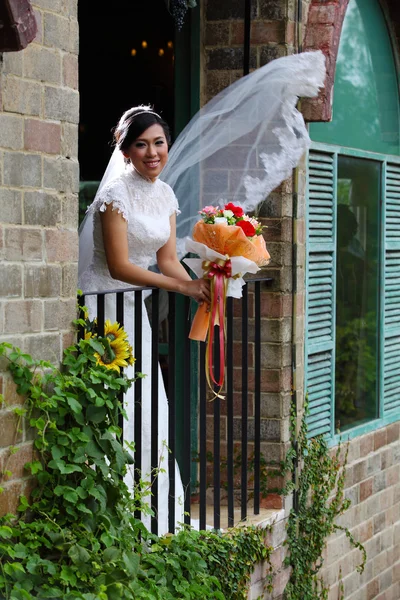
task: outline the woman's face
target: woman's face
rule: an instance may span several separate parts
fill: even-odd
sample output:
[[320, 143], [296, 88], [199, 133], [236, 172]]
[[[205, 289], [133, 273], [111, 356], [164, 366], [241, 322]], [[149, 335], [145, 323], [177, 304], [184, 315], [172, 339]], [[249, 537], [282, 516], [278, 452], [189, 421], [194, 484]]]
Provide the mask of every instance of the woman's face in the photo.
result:
[[158, 124], [154, 124], [144, 131], [131, 145], [128, 150], [124, 152], [124, 156], [130, 159], [135, 169], [144, 177], [153, 181], [158, 177], [167, 162], [168, 156], [168, 145], [163, 128]]

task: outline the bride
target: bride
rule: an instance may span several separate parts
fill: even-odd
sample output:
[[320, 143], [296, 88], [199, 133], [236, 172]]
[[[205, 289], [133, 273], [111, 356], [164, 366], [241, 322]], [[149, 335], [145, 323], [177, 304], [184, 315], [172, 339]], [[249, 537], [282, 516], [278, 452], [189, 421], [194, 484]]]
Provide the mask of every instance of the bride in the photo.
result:
[[[209, 284], [203, 279], [192, 281], [177, 259], [176, 242], [180, 256], [185, 255], [184, 238], [190, 233], [202, 205], [231, 201], [240, 204], [245, 211], [255, 210], [280, 183], [291, 175], [311, 142], [302, 116], [296, 108], [299, 96], [314, 97], [323, 85], [325, 74], [325, 60], [321, 51], [288, 56], [273, 61], [242, 78], [221, 92], [199, 111], [175, 141], [168, 161], [169, 132], [166, 123], [148, 106], [135, 107], [123, 114], [115, 132], [116, 147], [94, 201], [88, 210], [80, 236], [79, 269], [79, 283], [84, 292], [136, 286], [158, 287], [191, 296], [199, 302], [209, 302]], [[142, 425], [142, 476], [150, 474], [151, 389], [149, 377], [143, 380]], [[168, 472], [160, 474], [158, 482], [159, 494], [158, 511], [159, 534], [168, 531]], [[162, 441], [168, 439], [168, 407], [165, 391], [159, 374], [159, 456], [164, 453]], [[125, 295], [125, 326], [133, 342], [133, 293], [128, 291]], [[133, 389], [126, 399], [129, 420], [124, 426], [124, 440], [133, 441]], [[175, 493], [176, 503], [176, 523], [182, 522], [183, 489], [177, 468]], [[143, 348], [151, 349], [151, 333], [146, 311], [143, 305]], [[106, 295], [106, 317], [115, 320], [115, 302], [110, 295]], [[151, 374], [150, 352], [143, 351], [142, 372]], [[182, 211], [176, 235], [176, 216], [179, 212], [176, 194], [179, 198]], [[148, 267], [156, 261], [162, 274], [149, 271]], [[95, 316], [95, 304], [90, 315]]]
[[[176, 216], [179, 212], [178, 202], [170, 186], [158, 178], [168, 160], [169, 129], [164, 120], [148, 106], [139, 106], [130, 109], [123, 114], [115, 130], [116, 149], [95, 198], [88, 211], [80, 236], [79, 286], [85, 292], [89, 292], [128, 288], [133, 286], [156, 287], [190, 296], [200, 303], [210, 301], [209, 282], [203, 279], [192, 280], [179, 261], [176, 252]], [[168, 532], [168, 502], [169, 486], [167, 449], [164, 442], [168, 439], [168, 405], [160, 369], [158, 380], [158, 439], [160, 472], [158, 476], [158, 535]], [[142, 382], [142, 480], [151, 478], [150, 448], [151, 432], [151, 332], [147, 312], [143, 304], [142, 311], [142, 372], [147, 375]], [[124, 441], [134, 442], [134, 406], [133, 387], [124, 399], [128, 420], [124, 425]], [[125, 326], [132, 344], [134, 333], [134, 292], [126, 292], [125, 297]], [[183, 490], [179, 473], [176, 466], [175, 513], [176, 523], [183, 522]], [[115, 321], [115, 296], [110, 294], [106, 296], [105, 317]], [[86, 302], [92, 319], [95, 314], [95, 296], [88, 296]], [[148, 270], [156, 262], [161, 274]], [[133, 488], [132, 474], [127, 475], [127, 484]], [[149, 517], [143, 517], [145, 524], [149, 527]]]

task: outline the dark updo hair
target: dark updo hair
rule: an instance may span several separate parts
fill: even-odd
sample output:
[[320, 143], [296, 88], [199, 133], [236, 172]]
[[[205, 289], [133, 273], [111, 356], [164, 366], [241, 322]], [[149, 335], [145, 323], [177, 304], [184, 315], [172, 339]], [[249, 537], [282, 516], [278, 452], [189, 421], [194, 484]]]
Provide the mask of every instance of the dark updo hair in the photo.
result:
[[158, 124], [162, 127], [168, 144], [170, 144], [171, 137], [169, 127], [165, 121], [147, 105], [140, 105], [127, 110], [122, 116], [114, 131], [114, 137], [116, 145], [122, 152], [127, 151], [133, 142], [146, 130], [153, 125]]

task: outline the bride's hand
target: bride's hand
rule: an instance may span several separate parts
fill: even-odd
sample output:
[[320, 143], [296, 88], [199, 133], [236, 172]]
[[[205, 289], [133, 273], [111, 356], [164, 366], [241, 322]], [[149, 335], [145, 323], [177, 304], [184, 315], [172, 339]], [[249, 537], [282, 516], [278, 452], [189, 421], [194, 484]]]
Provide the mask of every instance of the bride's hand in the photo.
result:
[[186, 281], [184, 284], [183, 294], [189, 296], [193, 298], [200, 304], [204, 302], [209, 303], [211, 302], [210, 291], [210, 281], [201, 278], [196, 280]]

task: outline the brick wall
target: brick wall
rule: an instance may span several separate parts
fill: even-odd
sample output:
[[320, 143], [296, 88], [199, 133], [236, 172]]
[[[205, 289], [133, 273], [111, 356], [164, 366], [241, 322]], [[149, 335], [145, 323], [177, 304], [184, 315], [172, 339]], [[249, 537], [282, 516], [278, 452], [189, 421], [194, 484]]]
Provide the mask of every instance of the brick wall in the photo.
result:
[[325, 566], [322, 572], [326, 584], [330, 586], [329, 600], [338, 600], [339, 574], [341, 569], [345, 600], [399, 600], [400, 594], [400, 423], [395, 423], [387, 427], [357, 438], [350, 442], [346, 483], [346, 496], [351, 499], [352, 504], [349, 510], [339, 519], [338, 523], [347, 526], [358, 540], [362, 542], [366, 548], [368, 560], [364, 573], [360, 576], [355, 569], [360, 560], [360, 552], [351, 549], [345, 535], [340, 533], [330, 538], [325, 556]]
[[[270, 461], [282, 459], [288, 444], [288, 416], [292, 393], [296, 393], [300, 416], [304, 393], [304, 365], [305, 207], [306, 163], [304, 159], [293, 179], [285, 182], [269, 196], [259, 212], [268, 228], [265, 235], [272, 260], [267, 273], [274, 279], [272, 287], [263, 291], [262, 308], [263, 377], [262, 390], [262, 414], [265, 421], [262, 445], [264, 456]], [[327, 584], [331, 587], [329, 600], [339, 599], [339, 570], [341, 566], [345, 600], [398, 600], [400, 596], [400, 544], [399, 423], [353, 440], [350, 445], [346, 492], [354, 504], [341, 519], [366, 546], [369, 557], [365, 572], [361, 577], [355, 569], [360, 553], [350, 550], [344, 535], [338, 535], [329, 540], [323, 574]], [[243, 1], [213, 2], [209, 1], [204, 4], [205, 23], [202, 79], [203, 103], [242, 75], [243, 49]], [[256, 68], [277, 57], [294, 52], [298, 41], [303, 37], [311, 0], [302, 2], [303, 36], [295, 22], [295, 3], [284, 0], [253, 0], [250, 66]], [[283, 545], [285, 521], [283, 516], [277, 524], [273, 558], [275, 573], [273, 593], [263, 598], [281, 598], [289, 573], [281, 567], [285, 550]], [[258, 565], [253, 576], [249, 598], [255, 598], [262, 593], [266, 566]], [[399, 33], [398, 1], [386, 0], [392, 29]], [[236, 418], [240, 420], [240, 382], [238, 382], [236, 398]], [[322, 7], [340, 5], [338, 1], [315, 0]], [[222, 418], [221, 438], [223, 447], [226, 436], [226, 424]], [[271, 496], [271, 507], [280, 508], [279, 498]], [[235, 352], [240, 353], [239, 338]], [[285, 513], [291, 507], [288, 499]], [[296, 368], [292, 373], [292, 360]]]
[[[344, 600], [398, 600], [400, 596], [400, 423], [395, 423], [383, 428], [350, 441], [345, 489], [345, 496], [351, 500], [351, 505], [344, 515], [337, 520], [337, 524], [348, 527], [355, 538], [364, 545], [367, 553], [367, 562], [363, 574], [359, 574], [355, 568], [361, 563], [361, 553], [356, 549], [352, 549], [344, 533], [334, 534], [328, 541], [324, 556], [324, 568], [320, 571], [325, 584], [329, 589], [328, 600], [340, 600], [340, 586], [343, 586]], [[284, 545], [287, 516], [283, 510], [275, 516], [272, 532], [268, 535], [267, 542], [273, 549], [271, 560], [274, 572], [272, 593], [263, 595], [264, 600], [277, 600], [282, 598], [285, 586], [290, 575], [290, 569], [281, 567], [287, 551]], [[252, 576], [249, 600], [257, 598], [263, 593], [268, 564], [258, 564]]]
[[[63, 348], [72, 341], [71, 322], [75, 315], [77, 276], [77, 198], [79, 175], [77, 156], [79, 108], [78, 81], [78, 41], [77, 0], [36, 0], [33, 5], [38, 25], [38, 36], [24, 51], [2, 54], [0, 65], [0, 341], [8, 341], [22, 348], [32, 356], [58, 362]], [[0, 497], [0, 514], [15, 509], [18, 494], [29, 486], [22, 466], [30, 460], [32, 451], [29, 430], [23, 425], [20, 433], [15, 436], [16, 417], [12, 409], [20, 403], [13, 384], [0, 363], [0, 390], [6, 401], [0, 408], [0, 472], [6, 468], [13, 473], [9, 480], [1, 484], [5, 488]], [[9, 444], [17, 444], [18, 452], [10, 457]]]
[[[292, 180], [288, 180], [272, 193], [259, 210], [259, 216], [266, 227], [265, 237], [272, 260], [264, 272], [265, 276], [273, 278], [272, 286], [263, 286], [261, 303], [262, 319], [261, 331], [262, 351], [261, 413], [262, 421], [262, 454], [271, 467], [283, 459], [289, 440], [288, 421], [292, 388], [292, 338], [296, 333], [293, 328], [293, 311], [297, 310], [297, 319], [302, 319], [304, 308], [302, 287], [304, 287], [304, 251], [295, 255], [296, 267], [299, 271], [297, 297], [293, 297], [294, 281], [292, 248], [293, 234], [300, 245], [304, 244], [304, 220], [298, 223], [293, 220], [293, 195], [294, 189]], [[203, 103], [243, 75], [244, 4], [241, 0], [218, 2], [209, 1], [204, 4], [203, 69], [202, 75]], [[252, 5], [250, 68], [255, 69], [279, 57], [294, 53], [301, 30], [297, 27], [295, 4], [286, 0], [253, 0]], [[253, 348], [249, 346], [249, 423], [250, 457], [252, 452], [251, 440], [254, 436], [252, 421], [254, 414], [252, 398], [252, 386]], [[241, 424], [241, 384], [240, 375], [235, 380], [235, 437], [240, 440]], [[263, 503], [266, 508], [282, 508], [282, 498], [273, 492]], [[299, 371], [302, 367], [302, 347], [304, 333], [300, 325], [297, 329], [298, 343]], [[234, 348], [237, 364], [240, 365], [241, 348], [240, 331], [237, 331]], [[226, 444], [226, 417], [222, 416], [221, 454]], [[212, 407], [210, 407], [209, 448], [212, 452]], [[276, 488], [281, 486], [281, 481], [274, 476], [270, 481], [270, 487]], [[253, 306], [250, 297], [250, 330], [252, 326]]]

